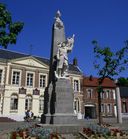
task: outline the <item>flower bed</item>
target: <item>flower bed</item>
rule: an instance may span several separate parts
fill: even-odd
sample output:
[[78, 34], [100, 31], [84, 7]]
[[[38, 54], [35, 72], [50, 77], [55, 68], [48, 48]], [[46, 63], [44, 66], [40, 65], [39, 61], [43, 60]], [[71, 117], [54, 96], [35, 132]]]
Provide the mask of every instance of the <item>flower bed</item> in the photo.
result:
[[91, 139], [118, 139], [116, 138], [121, 139], [128, 139], [128, 135], [122, 131], [116, 128], [112, 128], [112, 129], [108, 127], [105, 127], [97, 125], [89, 125], [91, 126], [87, 128], [83, 128], [83, 130], [81, 134], [84, 134], [82, 135], [86, 137], [84, 138]]
[[41, 127], [33, 126], [34, 127], [22, 128], [23, 129], [19, 128], [15, 131], [11, 132], [8, 138], [11, 139], [64, 139], [60, 134], [56, 133], [55, 133], [50, 129], [46, 129]]

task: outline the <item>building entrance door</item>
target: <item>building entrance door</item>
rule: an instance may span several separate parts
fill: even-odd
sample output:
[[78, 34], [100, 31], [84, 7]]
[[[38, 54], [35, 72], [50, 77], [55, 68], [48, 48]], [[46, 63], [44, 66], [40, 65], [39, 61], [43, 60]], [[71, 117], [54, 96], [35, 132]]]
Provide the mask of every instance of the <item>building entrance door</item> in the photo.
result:
[[96, 118], [96, 107], [93, 105], [85, 105], [85, 116], [83, 117], [88, 118]]

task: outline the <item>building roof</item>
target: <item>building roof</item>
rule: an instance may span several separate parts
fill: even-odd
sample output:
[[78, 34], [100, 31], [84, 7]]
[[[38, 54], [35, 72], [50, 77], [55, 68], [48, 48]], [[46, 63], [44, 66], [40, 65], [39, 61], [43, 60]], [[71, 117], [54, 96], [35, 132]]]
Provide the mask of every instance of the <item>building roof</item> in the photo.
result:
[[[84, 79], [83, 83], [84, 87], [86, 86], [93, 87], [97, 87], [98, 85], [98, 79], [99, 78], [95, 77], [89, 76], [91, 77], [84, 77]], [[113, 80], [108, 78], [105, 78], [102, 84], [103, 87], [107, 87], [112, 88], [116, 87], [116, 86]]]
[[121, 98], [123, 98], [128, 97], [128, 87], [122, 86], [118, 87], [120, 88], [120, 94]]
[[0, 49], [0, 58], [3, 59], [8, 59], [6, 60], [19, 58], [30, 56], [29, 55], [21, 53], [10, 51], [2, 49]]
[[78, 66], [74, 66], [73, 64], [69, 64], [69, 73], [76, 74], [82, 74], [82, 72]]
[[[31, 55], [27, 54], [26, 54], [18, 52], [10, 51], [11, 50], [0, 49], [0, 59], [4, 60], [2, 59], [7, 60], [12, 60], [13, 59], [27, 57]], [[77, 74], [81, 75], [82, 73], [78, 66], [74, 66], [73, 64], [69, 64], [69, 72], [73, 74]], [[47, 58], [45, 58], [37, 56], [32, 55], [32, 57], [33, 57], [42, 62], [49, 66], [50, 62], [51, 61]]]

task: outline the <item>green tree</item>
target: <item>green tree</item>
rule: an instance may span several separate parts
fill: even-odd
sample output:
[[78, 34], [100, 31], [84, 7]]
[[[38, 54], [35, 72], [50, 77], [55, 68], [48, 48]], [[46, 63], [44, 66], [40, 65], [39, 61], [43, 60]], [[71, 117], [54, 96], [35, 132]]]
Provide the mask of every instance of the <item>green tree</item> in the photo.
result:
[[17, 36], [21, 31], [23, 27], [24, 24], [21, 22], [13, 22], [12, 20], [11, 13], [7, 10], [5, 5], [1, 3], [0, 4], [0, 46], [1, 46], [6, 49], [7, 49], [8, 45], [11, 44], [16, 44]]
[[128, 50], [128, 41], [125, 41], [125, 46], [123, 48], [116, 52], [112, 52], [110, 48], [111, 47], [103, 47], [105, 48], [100, 47], [100, 46], [97, 41], [93, 40], [95, 41], [92, 41], [92, 43], [94, 46], [94, 53], [95, 57], [94, 66], [97, 70], [98, 71], [97, 74], [99, 78], [98, 83], [99, 83], [98, 88], [98, 108], [99, 120], [99, 124], [101, 125], [103, 121], [102, 119], [101, 106], [101, 95], [99, 95], [103, 92], [103, 88], [102, 84], [105, 78], [111, 78], [111, 79], [116, 75], [117, 75], [124, 70], [125, 70], [125, 68], [128, 62], [128, 60], [126, 56], [127, 55], [125, 55]]
[[123, 86], [128, 86], [128, 78], [127, 78], [122, 77], [118, 78], [118, 85]]

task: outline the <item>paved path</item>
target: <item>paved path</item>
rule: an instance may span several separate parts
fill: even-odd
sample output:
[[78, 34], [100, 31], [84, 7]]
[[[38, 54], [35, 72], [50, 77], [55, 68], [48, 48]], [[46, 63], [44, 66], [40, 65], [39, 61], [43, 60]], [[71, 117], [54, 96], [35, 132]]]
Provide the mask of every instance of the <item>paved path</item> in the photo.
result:
[[[40, 123], [38, 122], [1, 122], [0, 125], [0, 139], [7, 139], [7, 135], [5, 138], [4, 134], [6, 133], [10, 133], [8, 132], [13, 131], [17, 129], [18, 128], [23, 128], [31, 126], [35, 124], [36, 123]], [[117, 127], [127, 132], [128, 132], [128, 119], [123, 119], [123, 123], [122, 124], [118, 124], [117, 121], [117, 119], [115, 118], [107, 118], [105, 119], [104, 117], [103, 121], [110, 124], [115, 127]], [[79, 120], [79, 122], [78, 126], [86, 127], [87, 126], [91, 124], [97, 124], [98, 122], [99, 121], [95, 119], [91, 120], [93, 119], [86, 120], [87, 119], [83, 120]], [[66, 139], [76, 139], [75, 136], [74, 136], [70, 134], [66, 134], [64, 135]], [[47, 128], [47, 125], [44, 126], [43, 124], [43, 127]], [[74, 127], [76, 128], [76, 124]], [[62, 124], [61, 126], [63, 126]]]
[[36, 123], [38, 122], [1, 122], [0, 125], [0, 133], [4, 131], [12, 131], [17, 129], [18, 128], [22, 128], [29, 127], [35, 124]]
[[[0, 132], [4, 130], [14, 130], [19, 127], [22, 127], [20, 128], [30, 126], [36, 123], [40, 123], [38, 122], [0, 122]], [[104, 118], [103, 121], [110, 124], [114, 126], [117, 126], [122, 129], [128, 130], [128, 117], [127, 119], [123, 119], [123, 123], [122, 124], [118, 124], [117, 121], [117, 119], [115, 118]], [[85, 120], [87, 119], [83, 120], [79, 120], [78, 126], [79, 125], [84, 126], [88, 126], [90, 124], [97, 124], [98, 122], [98, 120], [94, 119]]]

